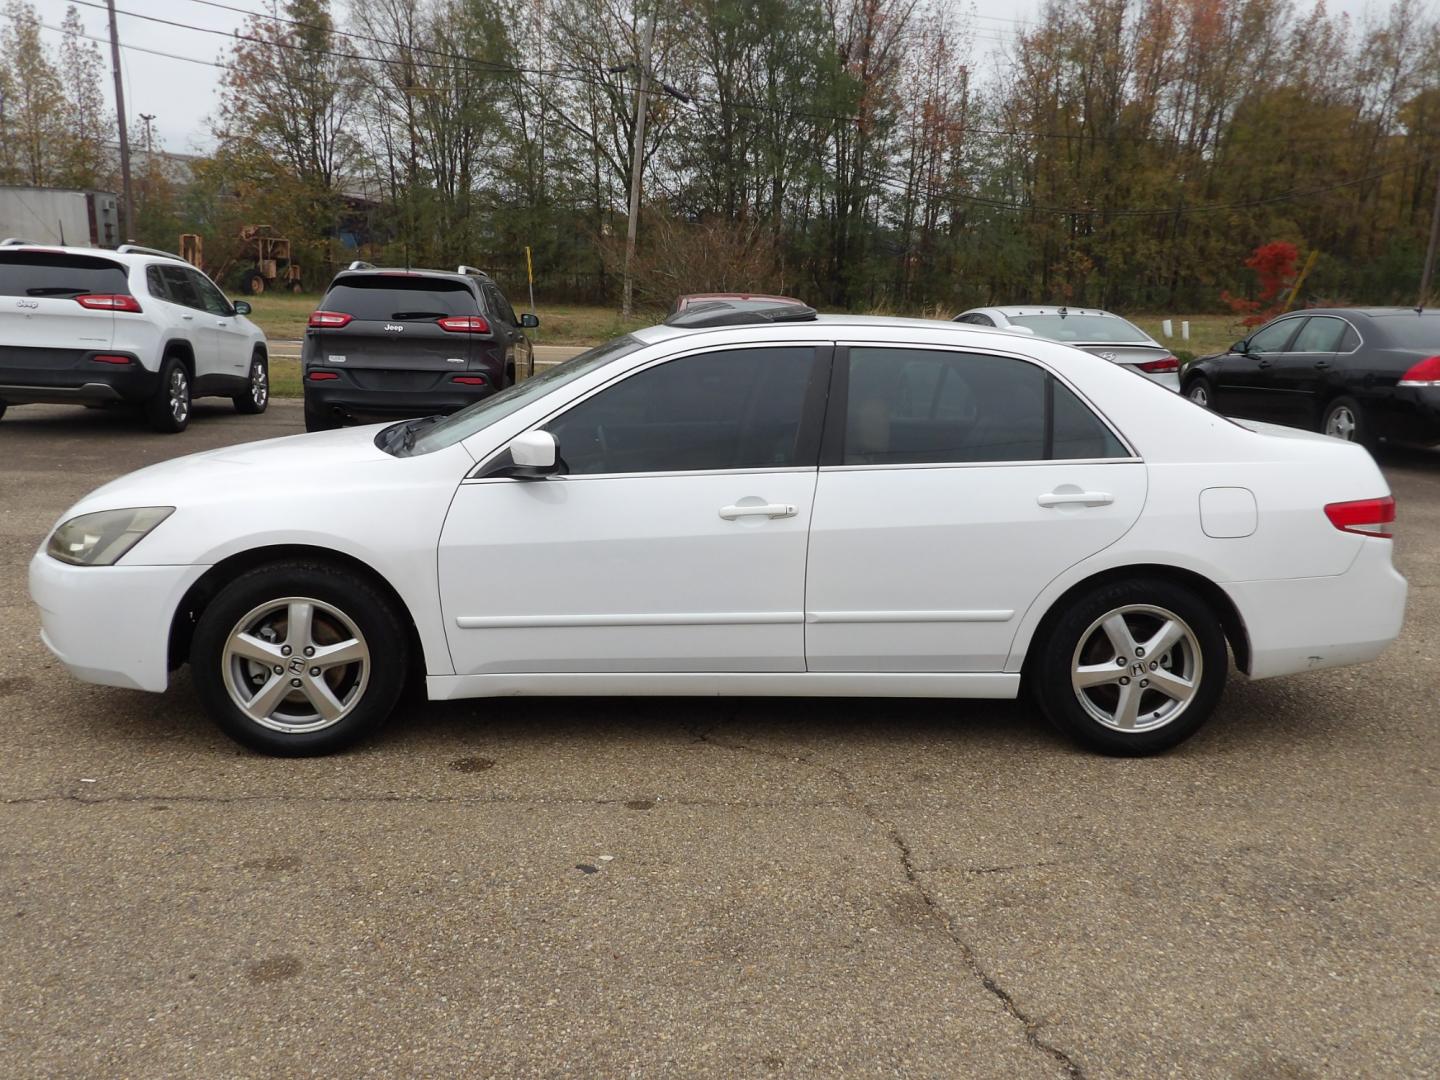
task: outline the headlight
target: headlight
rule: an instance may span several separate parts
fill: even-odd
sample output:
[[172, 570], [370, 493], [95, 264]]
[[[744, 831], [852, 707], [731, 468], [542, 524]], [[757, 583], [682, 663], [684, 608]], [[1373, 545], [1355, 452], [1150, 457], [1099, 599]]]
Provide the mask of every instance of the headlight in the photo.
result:
[[142, 507], [85, 514], [68, 520], [55, 529], [47, 544], [47, 553], [58, 560], [75, 565], [100, 566], [112, 565], [157, 526], [174, 512], [175, 507]]

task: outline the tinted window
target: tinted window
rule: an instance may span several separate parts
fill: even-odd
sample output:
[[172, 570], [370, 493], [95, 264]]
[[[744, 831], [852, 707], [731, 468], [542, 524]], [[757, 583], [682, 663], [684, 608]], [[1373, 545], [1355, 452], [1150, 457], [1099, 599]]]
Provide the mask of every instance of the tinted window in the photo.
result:
[[1347, 352], [1355, 350], [1361, 343], [1361, 339], [1358, 333], [1353, 326], [1347, 324], [1341, 343], [1339, 347], [1339, 351]]
[[1347, 326], [1344, 321], [1331, 317], [1316, 316], [1307, 319], [1289, 350], [1291, 352], [1332, 352], [1339, 348]]
[[1296, 329], [1300, 320], [1291, 318], [1278, 321], [1263, 328], [1249, 339], [1249, 352], [1274, 352], [1283, 350], [1285, 343]]
[[567, 471], [572, 475], [777, 467], [801, 465], [798, 438], [815, 351], [810, 347], [731, 350], [685, 357], [644, 370], [578, 404], [546, 426], [556, 436]]
[[226, 297], [203, 275], [195, 270], [191, 269], [186, 271], [193, 287], [199, 296], [204, 309], [211, 314], [219, 316], [229, 316], [234, 314], [233, 308]]
[[485, 290], [487, 298], [494, 307], [494, 314], [500, 319], [513, 326], [518, 325], [518, 321], [510, 304], [495, 285], [485, 285]]
[[1043, 315], [1006, 315], [1010, 324], [1030, 329], [1037, 336], [1061, 342], [1077, 341], [1089, 343], [1126, 342], [1144, 342], [1150, 340], [1141, 330], [1117, 316], [1086, 314], [1047, 314]]
[[30, 297], [52, 297], [69, 298], [84, 294], [130, 294], [126, 269], [110, 260], [89, 256], [54, 253], [16, 251], [0, 253], [0, 295]]
[[1440, 312], [1427, 312], [1421, 315], [1413, 313], [1376, 318], [1372, 323], [1380, 328], [1390, 343], [1396, 346], [1440, 353]]
[[331, 286], [322, 303], [325, 310], [351, 314], [355, 319], [381, 321], [402, 321], [406, 319], [431, 319], [453, 315], [474, 315], [480, 312], [468, 282], [419, 276], [408, 277], [398, 274], [372, 275], [345, 277]]
[[178, 304], [196, 309], [205, 310], [197, 290], [194, 286], [192, 277], [185, 267], [178, 266], [162, 266], [158, 268], [166, 285], [167, 299]]
[[962, 353], [900, 349], [853, 349], [850, 354], [846, 428], [842, 460], [846, 464], [895, 464], [1041, 460], [1056, 458], [1125, 456], [1124, 448], [1084, 404], [1040, 367], [1014, 359]]
[[164, 300], [169, 300], [168, 290], [160, 271], [160, 267], [151, 265], [146, 270], [146, 282], [149, 293], [156, 298]]

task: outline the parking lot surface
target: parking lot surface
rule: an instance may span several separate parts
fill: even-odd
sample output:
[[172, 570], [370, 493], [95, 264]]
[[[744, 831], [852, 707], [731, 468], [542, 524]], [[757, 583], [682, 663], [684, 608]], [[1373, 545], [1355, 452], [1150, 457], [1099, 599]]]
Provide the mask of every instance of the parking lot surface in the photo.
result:
[[1214, 721], [1178, 751], [1154, 760], [1107, 760], [1072, 749], [1024, 702], [526, 699], [411, 705], [374, 741], [343, 757], [285, 762], [239, 751], [204, 719], [185, 672], [163, 698], [72, 681], [40, 643], [24, 572], [34, 548], [71, 501], [113, 476], [175, 455], [302, 430], [299, 402], [278, 401], [258, 419], [202, 402], [186, 434], [155, 436], [123, 414], [43, 407], [13, 409], [0, 424], [0, 1035], [8, 1076], [635, 1076], [1220, 1077], [1423, 1076], [1440, 1072], [1440, 867], [1437, 726], [1440, 698], [1440, 453], [1394, 450], [1381, 459], [1400, 504], [1397, 561], [1412, 585], [1405, 635], [1373, 665], [1254, 684], [1236, 676]]

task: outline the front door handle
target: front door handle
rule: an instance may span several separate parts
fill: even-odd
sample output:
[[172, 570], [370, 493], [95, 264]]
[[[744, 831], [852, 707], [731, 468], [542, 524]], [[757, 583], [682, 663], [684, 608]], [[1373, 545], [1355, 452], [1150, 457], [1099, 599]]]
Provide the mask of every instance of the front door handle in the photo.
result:
[[757, 516], [763, 516], [771, 518], [781, 518], [792, 517], [797, 514], [797, 507], [793, 504], [778, 504], [768, 503], [764, 504], [743, 505], [733, 504], [719, 508], [719, 516], [725, 520], [733, 520], [744, 517]]
[[1271, 361], [1267, 359], [1260, 359], [1258, 362], [1258, 367], [1262, 369], [1266, 369], [1272, 365]]
[[1114, 497], [1111, 493], [1083, 491], [1072, 492], [1053, 492], [1039, 495], [1036, 502], [1042, 507], [1048, 508], [1069, 505], [1094, 506], [1108, 505], [1114, 503]]
[[1315, 363], [1314, 367], [1318, 370], [1326, 370], [1331, 366], [1328, 360], [1320, 360]]

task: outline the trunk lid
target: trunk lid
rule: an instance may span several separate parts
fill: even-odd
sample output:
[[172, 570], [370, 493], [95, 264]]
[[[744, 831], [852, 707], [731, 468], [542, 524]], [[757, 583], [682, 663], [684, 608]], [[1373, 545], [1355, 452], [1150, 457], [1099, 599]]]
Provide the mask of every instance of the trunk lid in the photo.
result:
[[342, 327], [309, 328], [316, 363], [341, 366], [353, 372], [357, 384], [369, 389], [406, 389], [416, 373], [465, 372], [479, 356], [477, 339], [489, 341], [491, 334], [446, 329], [441, 321], [482, 318], [476, 298], [465, 283], [415, 274], [361, 274], [336, 280], [322, 303], [322, 310], [351, 317]]
[[113, 347], [115, 312], [83, 307], [75, 298], [88, 295], [130, 295], [127, 267], [104, 257], [56, 251], [0, 249], [0, 343], [5, 347], [100, 350]]

